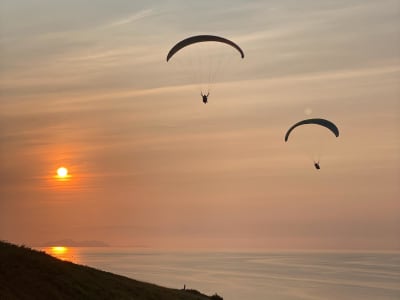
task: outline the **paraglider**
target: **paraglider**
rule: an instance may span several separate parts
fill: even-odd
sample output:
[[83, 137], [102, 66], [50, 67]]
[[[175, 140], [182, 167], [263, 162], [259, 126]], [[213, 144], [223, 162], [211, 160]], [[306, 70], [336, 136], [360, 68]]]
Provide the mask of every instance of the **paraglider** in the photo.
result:
[[[208, 97], [210, 93], [210, 86], [213, 80], [215, 80], [217, 71], [220, 71], [222, 63], [220, 55], [218, 55], [213, 59], [213, 50], [211, 50], [209, 54], [207, 49], [202, 49], [200, 54], [205, 56], [203, 57], [196, 57], [186, 65], [191, 65], [194, 69], [196, 80], [200, 84], [208, 84], [208, 86], [205, 90], [203, 87], [200, 88], [202, 100], [204, 104], [208, 103]], [[196, 35], [183, 39], [173, 46], [167, 54], [166, 61], [169, 62], [175, 55], [180, 56], [179, 52], [181, 52], [184, 48], [189, 47], [191, 48], [200, 43], [202, 44], [207, 43], [213, 43], [222, 44], [224, 49], [225, 45], [232, 48], [237, 51], [242, 59], [244, 58], [244, 52], [236, 43], [226, 38], [213, 35]], [[199, 51], [192, 54], [199, 54]], [[189, 50], [184, 50], [185, 52]], [[198, 66], [194, 65], [198, 64]]]
[[[311, 118], [313, 119], [309, 119], [303, 120], [294, 124], [294, 125], [289, 128], [285, 135], [285, 142], [287, 142], [292, 131], [297, 127], [309, 124], [313, 124], [325, 127], [329, 130], [337, 137], [339, 136], [339, 130], [335, 124], [328, 120], [319, 118]], [[319, 160], [315, 161], [314, 162], [314, 166], [317, 170], [321, 169]]]

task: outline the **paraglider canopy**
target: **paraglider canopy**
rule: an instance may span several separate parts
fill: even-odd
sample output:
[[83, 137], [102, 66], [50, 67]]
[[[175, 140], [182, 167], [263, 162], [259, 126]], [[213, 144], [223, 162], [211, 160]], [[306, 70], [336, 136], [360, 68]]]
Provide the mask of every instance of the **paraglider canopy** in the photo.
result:
[[337, 137], [339, 136], [339, 130], [335, 124], [325, 119], [317, 118], [312, 118], [314, 119], [309, 119], [303, 120], [295, 124], [291, 127], [289, 129], [286, 133], [285, 138], [285, 142], [287, 142], [290, 134], [296, 127], [307, 124], [314, 124], [322, 126], [327, 128], [328, 129]]
[[167, 58], [167, 63], [172, 57], [172, 56], [183, 48], [196, 43], [205, 42], [218, 42], [227, 44], [234, 48], [240, 53], [242, 59], [243, 57], [244, 59], [244, 53], [242, 49], [235, 43], [232, 41], [225, 38], [219, 36], [209, 35], [196, 35], [198, 36], [193, 36], [185, 39], [179, 42], [174, 46], [171, 49], [168, 53]]

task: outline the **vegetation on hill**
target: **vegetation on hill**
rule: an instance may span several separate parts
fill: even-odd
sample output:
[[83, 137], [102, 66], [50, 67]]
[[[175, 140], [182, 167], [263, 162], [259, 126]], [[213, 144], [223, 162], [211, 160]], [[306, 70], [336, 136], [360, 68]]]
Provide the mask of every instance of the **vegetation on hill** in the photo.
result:
[[166, 288], [152, 284], [138, 281], [122, 276], [65, 261], [62, 261], [43, 252], [0, 241], [0, 299], [55, 299], [115, 299], [154, 300], [222, 300], [221, 296], [215, 295], [210, 297], [193, 290], [181, 290]]

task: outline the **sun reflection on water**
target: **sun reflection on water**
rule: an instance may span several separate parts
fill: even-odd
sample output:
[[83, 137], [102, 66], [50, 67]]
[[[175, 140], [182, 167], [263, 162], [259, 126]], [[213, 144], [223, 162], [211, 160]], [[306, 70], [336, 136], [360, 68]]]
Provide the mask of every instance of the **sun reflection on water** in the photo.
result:
[[50, 247], [46, 247], [44, 250], [46, 253], [61, 260], [68, 261], [75, 263], [79, 263], [79, 260], [77, 255], [77, 251], [76, 249], [72, 247], [58, 246], [54, 246]]

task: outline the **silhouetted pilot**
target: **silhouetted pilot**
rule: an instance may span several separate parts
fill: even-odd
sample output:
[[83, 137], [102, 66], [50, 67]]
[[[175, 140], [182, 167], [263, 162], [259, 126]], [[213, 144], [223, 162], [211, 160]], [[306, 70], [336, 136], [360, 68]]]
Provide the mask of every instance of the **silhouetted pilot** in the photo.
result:
[[319, 162], [314, 162], [314, 165], [317, 170], [321, 169], [320, 168]]
[[206, 95], [201, 92], [202, 99], [204, 104], [206, 104], [208, 101], [209, 91]]

